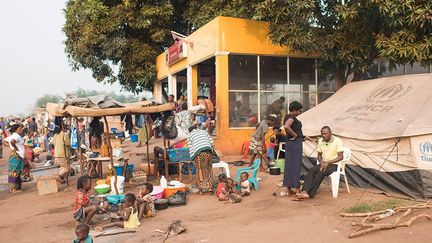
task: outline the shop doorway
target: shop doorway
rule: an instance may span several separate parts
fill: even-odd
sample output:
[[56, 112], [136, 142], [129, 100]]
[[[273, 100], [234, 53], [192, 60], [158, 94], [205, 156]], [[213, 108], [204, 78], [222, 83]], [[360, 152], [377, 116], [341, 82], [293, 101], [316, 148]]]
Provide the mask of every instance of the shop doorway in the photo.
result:
[[180, 99], [180, 98], [182, 95], [186, 97], [187, 97], [187, 88], [188, 90], [187, 83], [187, 73], [185, 69], [177, 73], [176, 74], [176, 99]]
[[215, 62], [215, 58], [211, 58], [198, 64], [198, 97], [206, 98], [210, 99], [215, 106], [216, 106], [216, 77]]
[[216, 115], [216, 107], [217, 103], [216, 98], [216, 77], [215, 62], [215, 58], [213, 57], [202, 62], [198, 64], [198, 70], [197, 95], [197, 99], [207, 100], [205, 99], [211, 100], [210, 104], [206, 103], [207, 107], [209, 110], [209, 115], [211, 120], [211, 124], [208, 130], [210, 134], [214, 136], [217, 134], [216, 127], [217, 116]]

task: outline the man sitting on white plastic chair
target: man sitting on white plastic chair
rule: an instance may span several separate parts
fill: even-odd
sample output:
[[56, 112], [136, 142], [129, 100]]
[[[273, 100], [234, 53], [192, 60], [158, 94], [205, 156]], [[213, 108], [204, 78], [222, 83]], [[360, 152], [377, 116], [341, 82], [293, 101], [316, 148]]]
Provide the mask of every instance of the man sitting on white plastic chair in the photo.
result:
[[297, 194], [295, 200], [306, 200], [314, 197], [320, 185], [325, 177], [330, 175], [337, 170], [337, 163], [343, 160], [343, 149], [341, 140], [333, 135], [331, 130], [328, 126], [324, 126], [321, 130], [321, 135], [323, 137], [319, 140], [317, 150], [318, 154], [317, 159], [319, 164], [312, 167], [308, 172], [305, 178], [303, 187], [301, 192]]

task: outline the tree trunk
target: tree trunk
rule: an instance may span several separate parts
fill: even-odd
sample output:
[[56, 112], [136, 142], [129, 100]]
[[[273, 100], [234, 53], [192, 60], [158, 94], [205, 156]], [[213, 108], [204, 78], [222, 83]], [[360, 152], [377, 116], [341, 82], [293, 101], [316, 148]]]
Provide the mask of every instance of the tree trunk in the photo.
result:
[[346, 83], [346, 78], [344, 74], [344, 71], [340, 69], [342, 68], [337, 68], [335, 71], [335, 81], [336, 91], [343, 87]]

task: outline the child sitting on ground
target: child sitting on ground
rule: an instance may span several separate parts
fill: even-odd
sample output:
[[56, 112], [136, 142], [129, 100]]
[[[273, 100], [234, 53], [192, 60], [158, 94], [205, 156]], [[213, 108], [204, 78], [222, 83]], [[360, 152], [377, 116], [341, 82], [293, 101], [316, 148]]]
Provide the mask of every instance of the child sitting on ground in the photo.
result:
[[89, 231], [90, 229], [88, 225], [86, 224], [78, 224], [75, 230], [76, 238], [73, 239], [72, 243], [93, 243], [93, 241], [91, 237], [89, 235]]
[[150, 183], [145, 183], [143, 187], [144, 188], [141, 188], [137, 196], [138, 214], [138, 219], [141, 220], [143, 216], [146, 217], [154, 217], [155, 215], [155, 208], [152, 196], [151, 197], [151, 193], [153, 190], [153, 185]]
[[111, 227], [119, 227], [123, 228], [127, 230], [136, 229], [140, 224], [138, 217], [138, 211], [135, 205], [136, 198], [134, 194], [132, 193], [127, 193], [125, 196], [124, 208], [121, 213], [124, 221], [122, 222], [113, 222], [102, 225], [95, 228], [95, 230], [99, 231], [103, 231], [103, 229]]
[[225, 188], [225, 185], [227, 180], [227, 176], [225, 174], [221, 174], [218, 176], [218, 180], [219, 182], [216, 191], [216, 195], [218, 198], [218, 199], [222, 201], [227, 199], [224, 199], [230, 194], [227, 194], [227, 192]]
[[77, 181], [77, 190], [74, 197], [74, 205], [73, 209], [74, 211], [73, 215], [75, 220], [77, 224], [82, 223], [89, 225], [93, 216], [95, 215], [98, 210], [105, 211], [105, 208], [94, 205], [90, 202], [89, 193], [92, 187], [91, 184], [91, 178], [88, 176], [80, 176]]
[[270, 140], [270, 142], [267, 149], [267, 159], [268, 157], [269, 161], [273, 161], [275, 158], [275, 147], [277, 146], [276, 141], [277, 140], [273, 137], [271, 137]]
[[242, 199], [237, 190], [235, 186], [235, 183], [233, 179], [229, 178], [227, 178], [225, 189], [226, 189], [228, 196], [228, 200], [232, 203], [237, 203], [241, 202]]
[[242, 172], [240, 176], [240, 184], [239, 182], [240, 190], [240, 195], [243, 196], [249, 196], [250, 194], [250, 184], [248, 180], [249, 174], [246, 172]]

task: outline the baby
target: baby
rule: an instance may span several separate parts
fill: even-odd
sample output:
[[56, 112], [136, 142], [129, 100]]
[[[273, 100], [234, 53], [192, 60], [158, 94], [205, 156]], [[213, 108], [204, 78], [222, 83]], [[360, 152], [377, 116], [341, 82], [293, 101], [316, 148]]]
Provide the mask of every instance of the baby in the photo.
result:
[[88, 225], [83, 223], [78, 225], [77, 225], [75, 230], [76, 238], [73, 239], [72, 243], [93, 243], [93, 241], [91, 237], [89, 235], [89, 231], [90, 229]]
[[250, 184], [248, 180], [249, 174], [246, 172], [242, 172], [240, 176], [240, 184], [239, 182], [240, 190], [240, 195], [243, 196], [249, 196], [250, 194]]
[[155, 215], [155, 209], [153, 199], [151, 195], [151, 193], [153, 190], [153, 185], [150, 183], [145, 183], [143, 187], [139, 191], [137, 200], [138, 210], [139, 214], [138, 215], [139, 220], [141, 220], [143, 216], [146, 217], [154, 217]]

